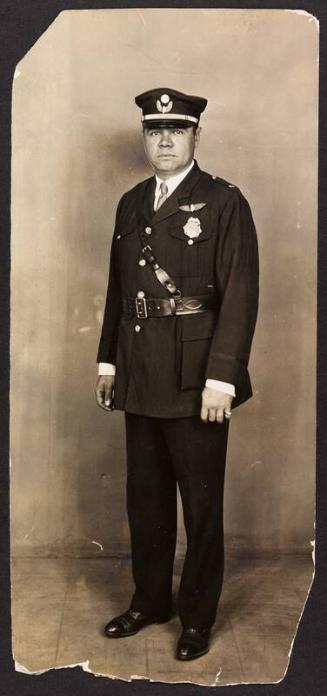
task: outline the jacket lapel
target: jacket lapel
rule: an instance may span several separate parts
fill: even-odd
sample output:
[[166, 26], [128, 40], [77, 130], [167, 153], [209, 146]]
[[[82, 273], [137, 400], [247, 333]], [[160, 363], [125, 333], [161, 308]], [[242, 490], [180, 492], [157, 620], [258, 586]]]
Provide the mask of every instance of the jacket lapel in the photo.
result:
[[146, 220], [149, 221], [153, 216], [154, 203], [156, 184], [156, 180], [153, 176], [149, 181], [147, 186], [144, 192], [143, 203], [143, 213]]
[[189, 200], [191, 197], [193, 189], [198, 182], [201, 176], [201, 171], [196, 162], [195, 162], [191, 170], [174, 191], [167, 199], [158, 210], [153, 212], [150, 224], [156, 224], [160, 222], [179, 211], [180, 198]]
[[155, 177], [150, 177], [139, 190], [136, 207], [138, 223], [142, 225], [154, 225], [168, 218], [181, 210], [180, 205], [191, 205], [193, 198], [193, 192], [197, 195], [193, 202], [207, 201], [208, 182], [202, 177], [202, 173], [196, 161], [191, 170], [185, 178], [156, 212], [153, 209], [156, 181]]
[[153, 216], [153, 207], [155, 190], [156, 184], [155, 177], [152, 177], [143, 183], [138, 192], [136, 203], [136, 216], [138, 224], [142, 226], [148, 225]]

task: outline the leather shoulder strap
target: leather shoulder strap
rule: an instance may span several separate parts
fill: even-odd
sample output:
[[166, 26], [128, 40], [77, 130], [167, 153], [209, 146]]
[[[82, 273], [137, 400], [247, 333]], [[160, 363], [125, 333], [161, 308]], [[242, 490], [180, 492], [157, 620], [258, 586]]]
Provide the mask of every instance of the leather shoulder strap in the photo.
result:
[[148, 240], [144, 231], [141, 227], [138, 227], [138, 233], [141, 244], [141, 250], [144, 258], [151, 268], [160, 284], [164, 287], [173, 298], [175, 297], [178, 298], [181, 296], [181, 291], [177, 287], [174, 280], [171, 277], [160, 265], [158, 261], [153, 252], [152, 248], [148, 242]]

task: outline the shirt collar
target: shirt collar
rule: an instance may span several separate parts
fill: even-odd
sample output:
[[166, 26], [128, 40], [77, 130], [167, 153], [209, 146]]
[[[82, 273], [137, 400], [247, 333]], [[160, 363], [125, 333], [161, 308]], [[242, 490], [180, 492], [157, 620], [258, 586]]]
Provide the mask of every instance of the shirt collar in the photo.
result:
[[[189, 166], [183, 171], [178, 174], [172, 176], [165, 180], [168, 188], [168, 197], [172, 193], [183, 180], [191, 170], [194, 164], [194, 158]], [[155, 174], [156, 182], [156, 191], [157, 193], [163, 180], [156, 175]]]

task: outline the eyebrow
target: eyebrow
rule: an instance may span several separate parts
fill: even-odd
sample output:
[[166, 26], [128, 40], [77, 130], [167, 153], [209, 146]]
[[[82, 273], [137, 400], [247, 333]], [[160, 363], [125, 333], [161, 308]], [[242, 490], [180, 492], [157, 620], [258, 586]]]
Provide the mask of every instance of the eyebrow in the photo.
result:
[[[152, 132], [159, 132], [164, 129], [152, 127], [147, 127], [143, 129], [145, 133]], [[173, 126], [175, 127], [171, 127], [167, 130], [171, 131], [178, 130], [182, 131], [186, 131], [189, 129], [182, 126]]]

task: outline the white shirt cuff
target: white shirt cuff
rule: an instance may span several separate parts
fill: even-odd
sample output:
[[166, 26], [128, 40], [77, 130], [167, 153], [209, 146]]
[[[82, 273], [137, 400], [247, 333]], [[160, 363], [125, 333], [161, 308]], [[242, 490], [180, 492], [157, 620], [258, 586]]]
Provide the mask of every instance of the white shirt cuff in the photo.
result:
[[235, 386], [229, 383], [224, 382], [217, 380], [211, 379], [207, 379], [205, 383], [206, 387], [221, 391], [234, 397], [235, 397]]
[[[235, 397], [235, 388], [232, 384], [220, 381], [219, 380], [207, 379], [205, 383], [206, 387], [218, 390], [228, 394]], [[114, 376], [116, 371], [115, 365], [108, 363], [100, 362], [98, 366], [98, 375], [105, 376]]]
[[108, 363], [100, 362], [98, 366], [98, 375], [101, 376], [114, 376], [116, 371], [116, 366], [110, 363]]

